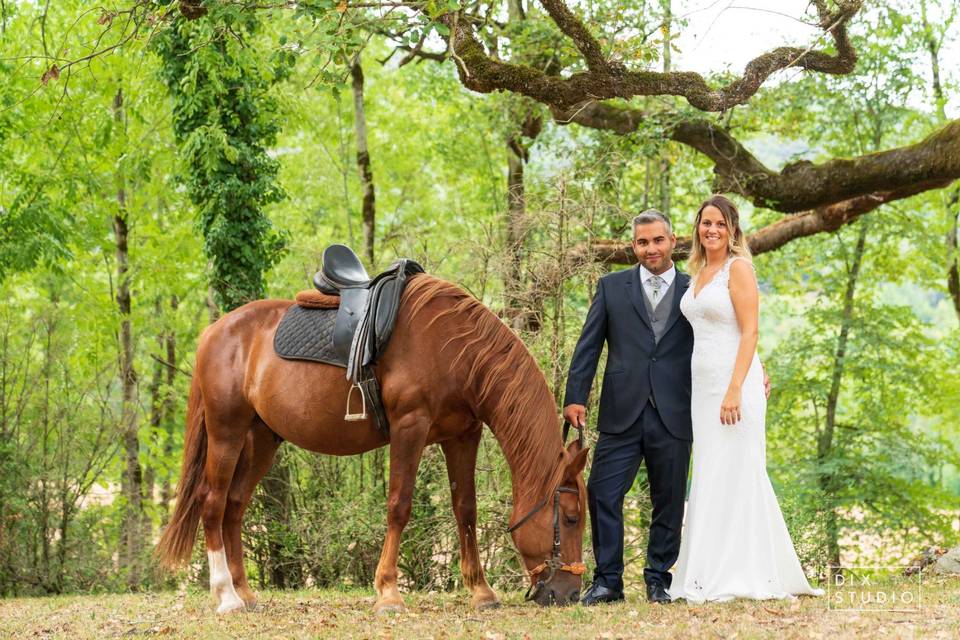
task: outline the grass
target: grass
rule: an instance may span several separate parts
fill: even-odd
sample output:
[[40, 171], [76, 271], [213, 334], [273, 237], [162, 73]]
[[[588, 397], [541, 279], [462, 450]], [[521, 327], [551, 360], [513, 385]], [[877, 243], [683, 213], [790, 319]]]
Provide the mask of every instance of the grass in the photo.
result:
[[[217, 617], [207, 593], [196, 591], [109, 595], [86, 595], [0, 600], [0, 638], [254, 638], [479, 638], [485, 640], [574, 638], [581, 639], [646, 638], [767, 638], [811, 640], [849, 638], [929, 638], [946, 640], [960, 637], [960, 578], [924, 576], [921, 611], [913, 613], [829, 611], [827, 598], [803, 598], [792, 601], [744, 601], [696, 606], [679, 603], [666, 606], [649, 606], [636, 586], [625, 603], [588, 608], [577, 606], [560, 609], [544, 609], [523, 603], [520, 593], [501, 594], [504, 606], [494, 611], [475, 612], [469, 608], [467, 593], [406, 594], [407, 612], [380, 617], [372, 613], [373, 592], [317, 590], [261, 593], [258, 610]], [[917, 583], [915, 579], [885, 584], [882, 588], [907, 588]]]

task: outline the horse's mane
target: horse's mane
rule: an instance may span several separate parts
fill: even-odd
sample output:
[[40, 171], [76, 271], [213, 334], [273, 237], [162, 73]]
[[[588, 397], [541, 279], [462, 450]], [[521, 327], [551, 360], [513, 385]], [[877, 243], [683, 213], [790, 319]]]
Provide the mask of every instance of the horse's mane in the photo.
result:
[[[509, 460], [515, 474], [523, 478], [520, 493], [524, 498], [538, 499], [559, 483], [564, 466], [553, 460], [553, 467], [543, 469], [542, 462], [544, 455], [556, 450], [559, 433], [554, 402], [543, 373], [518, 336], [481, 302], [455, 284], [422, 273], [409, 279], [404, 294], [404, 304], [413, 318], [424, 314], [426, 330], [443, 318], [459, 319], [462, 328], [448, 337], [440, 349], [441, 353], [451, 345], [457, 351], [449, 361], [450, 372], [456, 372], [461, 367], [469, 367], [466, 373], [466, 386], [474, 393], [477, 408], [494, 399], [491, 395], [503, 381], [507, 380], [492, 405], [489, 425]], [[445, 300], [439, 307], [431, 306], [428, 313], [429, 302]], [[544, 407], [549, 407], [549, 414], [543, 415]]]

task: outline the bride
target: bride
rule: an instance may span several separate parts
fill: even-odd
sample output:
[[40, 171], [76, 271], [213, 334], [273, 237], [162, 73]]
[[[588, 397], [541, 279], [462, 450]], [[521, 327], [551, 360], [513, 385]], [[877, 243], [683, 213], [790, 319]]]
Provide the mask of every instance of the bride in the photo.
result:
[[757, 355], [759, 295], [750, 255], [739, 226], [739, 214], [733, 202], [717, 194], [702, 203], [696, 218], [688, 268], [694, 279], [680, 301], [680, 309], [693, 327], [695, 341], [691, 363], [692, 381], [693, 470], [686, 520], [675, 574], [668, 592], [672, 600], [685, 599], [691, 602], [721, 601], [739, 597], [757, 599], [784, 598], [799, 594], [822, 595], [824, 591], [812, 588], [803, 573], [766, 471], [765, 446], [765, 419], [766, 405], [761, 364]]

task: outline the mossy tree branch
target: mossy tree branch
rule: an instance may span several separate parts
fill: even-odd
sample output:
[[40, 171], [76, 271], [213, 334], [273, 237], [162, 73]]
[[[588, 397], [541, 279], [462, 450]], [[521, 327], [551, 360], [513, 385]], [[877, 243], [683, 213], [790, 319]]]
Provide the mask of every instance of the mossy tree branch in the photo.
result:
[[596, 40], [583, 24], [560, 0], [541, 0], [544, 6], [560, 29], [570, 37], [586, 59], [588, 70], [564, 77], [547, 73], [529, 66], [499, 60], [488, 54], [477, 37], [472, 23], [456, 11], [439, 17], [450, 30], [452, 47], [458, 58], [458, 73], [464, 86], [482, 93], [505, 90], [528, 96], [550, 107], [568, 109], [591, 100], [667, 95], [684, 97], [693, 107], [703, 111], [723, 111], [749, 100], [772, 74], [790, 67], [830, 74], [848, 74], [856, 64], [856, 52], [850, 45], [846, 30], [847, 23], [860, 9], [862, 0], [843, 1], [836, 12], [829, 13], [824, 5], [817, 3], [820, 16], [820, 27], [833, 38], [836, 50], [833, 54], [811, 48], [781, 47], [760, 55], [747, 64], [742, 76], [719, 88], [712, 88], [699, 73], [680, 71], [659, 72], [646, 70], [628, 70], [623, 65], [606, 61]]
[[[776, 250], [794, 240], [816, 234], [835, 231], [887, 203], [914, 195], [925, 190], [921, 185], [896, 191], [885, 191], [862, 196], [797, 214], [789, 214], [777, 221], [747, 235], [746, 239], [752, 253], [756, 255]], [[593, 261], [614, 264], [635, 264], [636, 260], [629, 242], [609, 239], [597, 239], [592, 242], [580, 245], [571, 251], [569, 258], [575, 262]], [[686, 260], [691, 248], [691, 237], [679, 237], [673, 256], [673, 260]]]
[[573, 123], [623, 134], [634, 132], [645, 119], [659, 119], [666, 137], [698, 150], [714, 162], [714, 191], [731, 192], [744, 196], [756, 205], [787, 213], [803, 212], [885, 192], [903, 193], [912, 189], [914, 193], [946, 186], [960, 177], [960, 120], [954, 120], [915, 144], [849, 158], [838, 158], [817, 164], [805, 160], [789, 164], [779, 172], [766, 167], [724, 128], [703, 118], [683, 119], [671, 123], [664, 115], [648, 116], [639, 110], [602, 103], [589, 103], [573, 110], [552, 109], [554, 119], [561, 124]]

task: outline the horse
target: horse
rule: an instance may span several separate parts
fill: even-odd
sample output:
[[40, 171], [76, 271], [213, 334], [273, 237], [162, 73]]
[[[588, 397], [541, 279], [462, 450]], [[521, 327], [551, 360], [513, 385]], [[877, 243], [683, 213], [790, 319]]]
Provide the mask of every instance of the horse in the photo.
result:
[[188, 400], [183, 458], [174, 513], [156, 548], [160, 563], [172, 569], [189, 561], [202, 520], [210, 577], [210, 590], [220, 614], [255, 606], [256, 599], [245, 574], [241, 536], [242, 517], [256, 486], [270, 468], [282, 440], [316, 453], [344, 456], [363, 453], [389, 444], [387, 529], [375, 575], [376, 613], [405, 609], [397, 584], [399, 540], [410, 515], [415, 480], [424, 447], [438, 443], [444, 454], [458, 532], [463, 583], [471, 594], [471, 606], [480, 609], [499, 606], [498, 597], [486, 580], [477, 548], [475, 466], [484, 423], [490, 428], [510, 466], [513, 504], [510, 533], [529, 577], [528, 598], [542, 605], [573, 603], [580, 597], [586, 493], [582, 472], [588, 455], [581, 438], [564, 447], [556, 405], [543, 374], [521, 340], [489, 309], [458, 286], [423, 273], [408, 279], [391, 339], [375, 366], [390, 427], [389, 441], [370, 420], [344, 423], [349, 384], [342, 368], [322, 363], [281, 359], [272, 348], [276, 328], [293, 301], [277, 299], [254, 300], [226, 314], [206, 328], [199, 339]]

